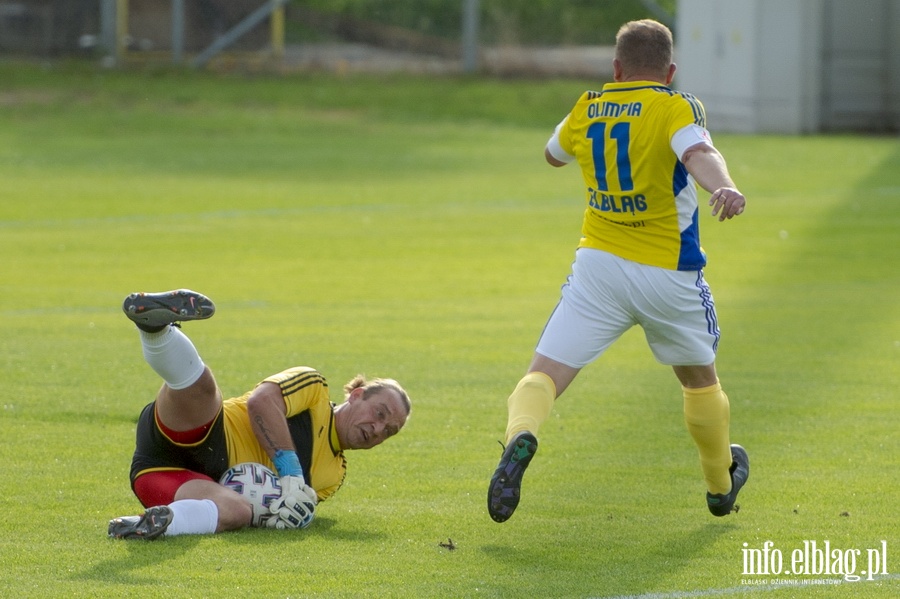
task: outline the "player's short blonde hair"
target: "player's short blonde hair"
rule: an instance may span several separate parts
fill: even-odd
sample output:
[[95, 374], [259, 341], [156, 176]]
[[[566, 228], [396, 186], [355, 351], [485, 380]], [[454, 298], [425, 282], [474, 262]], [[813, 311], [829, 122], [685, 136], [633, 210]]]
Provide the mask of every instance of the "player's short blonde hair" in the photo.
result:
[[616, 36], [616, 57], [625, 72], [630, 75], [637, 74], [651, 74], [661, 76], [665, 75], [673, 61], [673, 39], [671, 31], [663, 24], [651, 19], [644, 19], [626, 23], [620, 28]]
[[406, 410], [407, 416], [411, 414], [411, 402], [407, 393], [399, 383], [395, 379], [381, 378], [376, 378], [370, 381], [362, 374], [358, 374], [354, 378], [344, 385], [345, 396], [349, 395], [352, 391], [358, 388], [363, 388], [364, 392], [363, 398], [366, 399], [372, 394], [384, 389], [390, 389], [396, 392], [399, 396]]

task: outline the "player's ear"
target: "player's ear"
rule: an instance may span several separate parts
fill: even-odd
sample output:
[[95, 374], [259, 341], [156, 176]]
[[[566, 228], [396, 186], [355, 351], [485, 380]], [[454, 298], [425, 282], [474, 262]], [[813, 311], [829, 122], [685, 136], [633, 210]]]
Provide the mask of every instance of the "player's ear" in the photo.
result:
[[671, 84], [674, 78], [675, 73], [677, 69], [677, 65], [673, 62], [669, 67], [667, 76], [666, 81], [666, 85]]
[[621, 81], [624, 75], [622, 66], [620, 61], [617, 58], [613, 60], [614, 76], [614, 81]]
[[357, 387], [351, 391], [347, 397], [347, 401], [352, 403], [359, 399], [363, 397], [365, 393], [365, 389], [361, 387]]

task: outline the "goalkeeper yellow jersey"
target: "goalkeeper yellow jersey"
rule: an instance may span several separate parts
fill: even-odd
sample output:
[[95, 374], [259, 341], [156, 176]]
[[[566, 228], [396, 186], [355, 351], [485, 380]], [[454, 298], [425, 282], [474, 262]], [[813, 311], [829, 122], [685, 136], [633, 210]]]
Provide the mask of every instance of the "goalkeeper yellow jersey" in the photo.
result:
[[[342, 484], [346, 473], [346, 461], [339, 444], [334, 422], [333, 405], [330, 400], [326, 379], [315, 369], [307, 367], [295, 367], [266, 378], [264, 382], [272, 382], [280, 386], [285, 403], [288, 426], [308, 485], [316, 490], [319, 500], [323, 500], [334, 494]], [[258, 441], [251, 427], [247, 409], [249, 392], [240, 397], [227, 400], [223, 403], [224, 420], [229, 465], [246, 462], [261, 463], [274, 470], [274, 465]]]
[[682, 128], [693, 124], [705, 128], [705, 110], [695, 97], [654, 82], [611, 82], [598, 91], [586, 91], [557, 130], [560, 148], [576, 159], [582, 170], [587, 202], [579, 247], [600, 249], [636, 262], [674, 270], [699, 270], [705, 266], [706, 258], [699, 241], [697, 187], [669, 143], [673, 135]]

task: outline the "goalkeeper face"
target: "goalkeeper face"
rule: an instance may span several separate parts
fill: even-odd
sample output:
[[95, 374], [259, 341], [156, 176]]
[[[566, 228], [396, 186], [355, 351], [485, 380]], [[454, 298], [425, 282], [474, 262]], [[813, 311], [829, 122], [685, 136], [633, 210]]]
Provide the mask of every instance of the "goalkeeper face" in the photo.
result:
[[335, 425], [342, 449], [366, 449], [374, 447], [388, 438], [397, 434], [407, 421], [409, 414], [408, 404], [397, 389], [388, 386], [367, 391], [361, 387], [354, 389], [349, 393], [345, 402], [335, 408]]

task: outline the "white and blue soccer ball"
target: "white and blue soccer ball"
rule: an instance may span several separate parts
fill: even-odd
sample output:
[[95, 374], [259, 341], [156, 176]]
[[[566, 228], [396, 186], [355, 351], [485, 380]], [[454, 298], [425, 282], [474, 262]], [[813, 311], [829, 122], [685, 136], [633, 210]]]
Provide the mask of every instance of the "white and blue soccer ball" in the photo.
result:
[[281, 496], [281, 488], [277, 474], [263, 464], [248, 462], [235, 465], [226, 471], [219, 480], [220, 484], [240, 494], [251, 504], [253, 512], [251, 526], [264, 528], [268, 519], [272, 516], [269, 509], [270, 504]]

